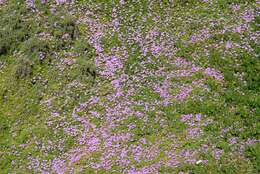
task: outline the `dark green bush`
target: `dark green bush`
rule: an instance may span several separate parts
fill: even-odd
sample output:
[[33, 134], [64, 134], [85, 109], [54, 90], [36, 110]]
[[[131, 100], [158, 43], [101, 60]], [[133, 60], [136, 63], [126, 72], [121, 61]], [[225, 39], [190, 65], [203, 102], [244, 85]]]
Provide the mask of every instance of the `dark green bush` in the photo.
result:
[[23, 2], [18, 5], [14, 3], [9, 3], [7, 7], [0, 10], [0, 17], [1, 15], [0, 22], [0, 55], [5, 55], [13, 51], [18, 48], [21, 43], [26, 40], [33, 34], [36, 29], [36, 24], [34, 21], [26, 19], [26, 14], [29, 12]]
[[247, 88], [250, 90], [254, 90], [259, 91], [260, 89], [260, 70], [260, 63], [259, 59], [250, 55], [246, 54], [242, 54], [241, 56], [242, 64], [242, 69], [245, 73], [245, 79], [247, 82]]
[[176, 0], [174, 3], [174, 5], [184, 6], [188, 6], [193, 5], [198, 1], [192, 0]]
[[90, 45], [86, 39], [78, 38], [80, 39], [75, 40], [74, 45], [74, 49], [77, 54], [83, 55], [87, 55], [87, 56], [92, 58], [93, 56], [94, 58], [95, 53], [95, 49]]
[[82, 58], [80, 58], [77, 62], [78, 66], [79, 74], [83, 76], [84, 78], [84, 76], [88, 77], [91, 76], [94, 80], [96, 77], [96, 69], [93, 63], [91, 62], [86, 59]]
[[49, 21], [51, 25], [51, 31], [54, 36], [59, 39], [66, 34], [68, 34], [70, 40], [73, 40], [77, 38], [79, 34], [79, 31], [77, 27], [75, 18], [67, 13], [62, 11], [63, 12], [58, 13], [50, 18]]
[[29, 59], [37, 59], [41, 61], [43, 60], [43, 56], [46, 56], [50, 51], [50, 45], [47, 41], [40, 39], [36, 37], [31, 37], [31, 38], [24, 42], [24, 43], [21, 47], [21, 51], [27, 56], [31, 58]]
[[15, 75], [16, 79], [22, 79], [28, 77], [32, 75], [32, 66], [29, 60], [24, 58], [23, 58], [20, 60], [19, 61], [15, 68]]
[[258, 145], [250, 145], [252, 146], [247, 146], [245, 150], [245, 153], [246, 157], [250, 159], [253, 163], [255, 163], [255, 165], [254, 165], [256, 170], [259, 172], [260, 172], [260, 149]]

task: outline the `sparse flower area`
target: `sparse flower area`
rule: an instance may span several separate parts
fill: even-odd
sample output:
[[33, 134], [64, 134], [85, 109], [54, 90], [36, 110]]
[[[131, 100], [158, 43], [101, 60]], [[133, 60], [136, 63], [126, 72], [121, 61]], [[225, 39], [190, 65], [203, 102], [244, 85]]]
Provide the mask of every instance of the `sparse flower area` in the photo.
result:
[[260, 172], [259, 120], [260, 110], [259, 10], [260, 0], [172, 0], [168, 1], [150, 0], [129, 1], [125, 0], [101, 0], [97, 1], [83, 0], [0, 0], [0, 174], [14, 173], [69, 174], [161, 174], [221, 173], [256, 174]]

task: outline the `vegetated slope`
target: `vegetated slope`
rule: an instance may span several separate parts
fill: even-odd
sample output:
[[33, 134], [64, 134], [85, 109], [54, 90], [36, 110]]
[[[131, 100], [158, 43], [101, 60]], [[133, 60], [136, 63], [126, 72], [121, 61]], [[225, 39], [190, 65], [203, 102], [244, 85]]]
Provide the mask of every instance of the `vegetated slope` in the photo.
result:
[[155, 1], [61, 1], [33, 1], [5, 0], [0, 2], [0, 127], [0, 173], [144, 173], [259, 173], [259, 107], [259, 30], [257, 1], [224, 0], [183, 0], [165, 2]]

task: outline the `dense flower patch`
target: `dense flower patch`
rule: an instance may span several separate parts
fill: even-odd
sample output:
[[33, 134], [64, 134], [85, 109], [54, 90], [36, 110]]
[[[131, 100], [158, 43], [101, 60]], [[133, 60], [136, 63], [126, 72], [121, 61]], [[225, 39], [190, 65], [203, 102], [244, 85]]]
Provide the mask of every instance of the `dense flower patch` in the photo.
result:
[[[139, 174], [172, 173], [259, 173], [259, 139], [257, 117], [259, 113], [259, 79], [258, 43], [257, 2], [219, 1], [214, 0], [161, 2], [157, 1], [107, 1], [102, 2], [61, 0], [51, 1], [43, 0], [39, 1], [27, 0], [18, 9], [20, 19], [15, 25], [9, 20], [3, 20], [15, 34], [7, 37], [13, 40], [22, 35], [20, 42], [10, 42], [10, 48], [5, 44], [0, 45], [1, 52], [0, 86], [2, 99], [0, 112], [2, 121], [0, 127], [3, 132], [1, 136], [1, 173], [116, 173]], [[20, 3], [14, 1], [0, 1], [1, 14], [12, 13], [10, 9]], [[16, 25], [27, 24], [26, 21], [32, 22], [33, 27], [31, 34]], [[1, 28], [0, 39], [4, 41], [6, 31]]]

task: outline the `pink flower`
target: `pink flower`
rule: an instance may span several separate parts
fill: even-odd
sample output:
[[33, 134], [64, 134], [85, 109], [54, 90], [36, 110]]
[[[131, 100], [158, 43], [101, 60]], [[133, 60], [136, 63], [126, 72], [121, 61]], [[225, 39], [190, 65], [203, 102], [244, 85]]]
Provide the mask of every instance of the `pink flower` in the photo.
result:
[[228, 49], [232, 48], [232, 43], [228, 41], [225, 46], [226, 49]]
[[237, 26], [235, 29], [235, 32], [241, 33], [242, 27], [241, 26]]
[[52, 162], [52, 170], [58, 174], [64, 174], [66, 171], [66, 162], [63, 160], [58, 158], [54, 158], [54, 160]]
[[221, 73], [217, 71], [212, 68], [206, 68], [204, 72], [205, 72], [205, 74], [214, 78], [217, 80], [221, 81], [223, 78], [222, 74]]
[[120, 86], [120, 81], [117, 79], [113, 80], [111, 83], [115, 88], [119, 88]]
[[94, 104], [98, 103], [99, 99], [100, 98], [96, 96], [92, 96], [90, 99], [90, 104]]
[[72, 0], [56, 0], [56, 4], [59, 5], [68, 3], [72, 3], [74, 1]]
[[185, 122], [191, 119], [193, 116], [192, 114], [188, 114], [186, 115], [182, 115], [181, 120], [183, 122]]
[[187, 86], [182, 88], [180, 93], [175, 96], [177, 97], [174, 97], [178, 100], [182, 100], [181, 101], [185, 99], [187, 96], [188, 98], [188, 95], [192, 92], [193, 88], [191, 86]]
[[97, 118], [101, 117], [100, 116], [100, 114], [98, 112], [94, 111], [90, 111], [91, 115]]

